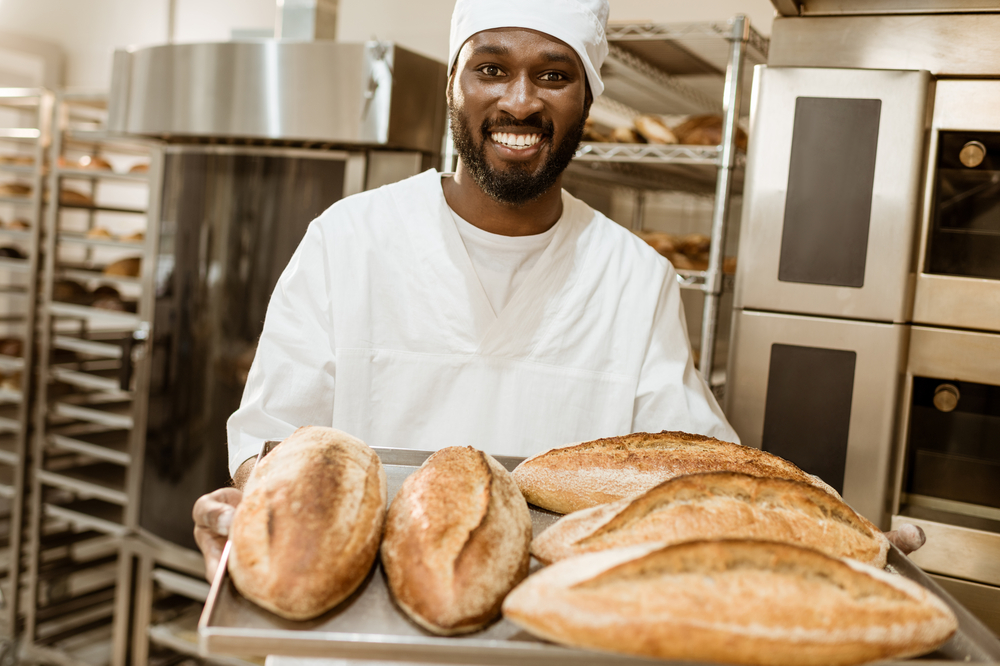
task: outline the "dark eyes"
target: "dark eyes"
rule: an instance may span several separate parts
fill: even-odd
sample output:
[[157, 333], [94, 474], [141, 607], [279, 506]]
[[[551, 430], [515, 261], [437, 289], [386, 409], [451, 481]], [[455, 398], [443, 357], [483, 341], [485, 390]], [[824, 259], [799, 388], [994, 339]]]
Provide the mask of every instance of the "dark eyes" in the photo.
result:
[[[557, 72], [546, 72], [540, 76], [540, 80], [547, 82], [559, 82], [566, 81], [567, 77], [563, 73]], [[495, 77], [502, 76], [504, 73], [500, 67], [495, 65], [485, 65], [479, 68], [480, 72], [489, 77]]]

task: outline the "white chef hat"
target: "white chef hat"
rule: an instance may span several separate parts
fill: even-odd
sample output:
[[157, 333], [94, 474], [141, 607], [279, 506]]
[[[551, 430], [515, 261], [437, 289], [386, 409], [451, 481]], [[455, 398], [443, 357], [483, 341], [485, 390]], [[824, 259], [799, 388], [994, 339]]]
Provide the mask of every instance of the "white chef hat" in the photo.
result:
[[595, 98], [603, 92], [604, 86], [600, 76], [600, 69], [609, 51], [605, 32], [609, 11], [608, 0], [457, 0], [452, 17], [450, 37], [449, 70], [454, 67], [460, 49], [469, 38], [481, 31], [505, 27], [530, 29], [545, 33], [566, 43], [578, 54], [584, 66], [592, 94]]

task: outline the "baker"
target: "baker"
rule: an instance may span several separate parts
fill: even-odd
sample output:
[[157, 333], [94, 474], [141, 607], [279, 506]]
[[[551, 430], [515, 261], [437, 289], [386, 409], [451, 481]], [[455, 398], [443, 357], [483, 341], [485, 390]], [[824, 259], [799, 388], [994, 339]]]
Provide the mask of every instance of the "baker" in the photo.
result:
[[263, 441], [284, 439], [301, 425], [334, 426], [374, 446], [435, 450], [450, 445], [471, 445], [496, 455], [528, 456], [557, 445], [640, 431], [679, 430], [739, 441], [693, 362], [676, 275], [670, 264], [634, 235], [561, 189], [562, 174], [578, 147], [591, 104], [604, 88], [599, 71], [608, 51], [605, 29], [609, 8], [607, 0], [457, 0], [451, 24], [448, 95], [451, 128], [459, 161], [454, 175], [433, 171], [337, 202], [312, 223], [274, 290], [241, 405], [227, 423], [233, 486], [200, 498], [194, 509], [195, 532], [210, 579], [217, 565], [233, 509]]

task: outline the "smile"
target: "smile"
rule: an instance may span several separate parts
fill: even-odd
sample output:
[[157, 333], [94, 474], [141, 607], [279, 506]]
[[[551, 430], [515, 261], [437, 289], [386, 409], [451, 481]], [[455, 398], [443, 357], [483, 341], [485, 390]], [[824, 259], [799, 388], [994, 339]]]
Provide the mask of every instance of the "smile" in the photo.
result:
[[496, 132], [489, 135], [493, 141], [511, 149], [518, 150], [528, 149], [539, 143], [542, 139], [542, 134], [519, 134]]

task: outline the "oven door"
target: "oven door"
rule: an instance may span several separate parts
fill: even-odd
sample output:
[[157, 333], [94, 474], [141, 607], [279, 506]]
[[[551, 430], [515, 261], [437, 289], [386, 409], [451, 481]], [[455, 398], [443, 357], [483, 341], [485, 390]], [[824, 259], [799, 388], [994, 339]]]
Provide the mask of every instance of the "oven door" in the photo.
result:
[[914, 323], [1000, 331], [1000, 116], [995, 112], [1000, 106], [1000, 81], [941, 81], [937, 85], [926, 182], [919, 271], [915, 293]]
[[1000, 335], [914, 326], [912, 332], [904, 393], [899, 468], [893, 525], [910, 522], [922, 527], [928, 535], [927, 544], [910, 557], [928, 572], [1000, 587]]

